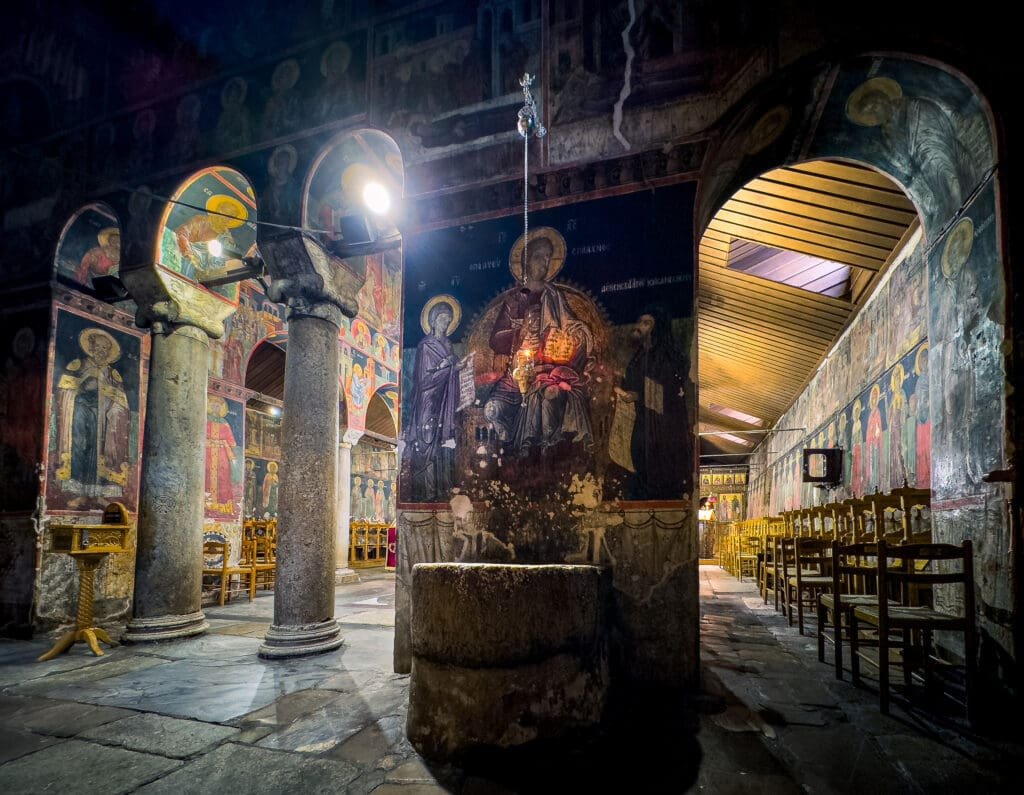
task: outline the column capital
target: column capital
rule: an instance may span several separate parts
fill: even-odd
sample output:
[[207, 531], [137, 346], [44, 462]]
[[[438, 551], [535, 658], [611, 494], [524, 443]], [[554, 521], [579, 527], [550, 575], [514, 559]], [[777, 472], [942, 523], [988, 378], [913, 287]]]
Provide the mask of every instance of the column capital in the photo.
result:
[[136, 325], [142, 328], [151, 328], [156, 333], [166, 334], [178, 327], [189, 326], [199, 330], [211, 339], [220, 339], [225, 333], [224, 320], [234, 312], [235, 307], [227, 301], [177, 275], [165, 271], [150, 263], [131, 267], [123, 267], [119, 275], [137, 305]]
[[268, 233], [260, 228], [258, 246], [272, 279], [268, 295], [273, 301], [287, 304], [287, 321], [303, 317], [315, 317], [326, 320], [340, 327], [343, 317], [355, 317], [358, 312], [357, 294], [365, 282], [365, 257], [341, 259], [329, 255], [315, 236], [296, 230], [290, 230]]

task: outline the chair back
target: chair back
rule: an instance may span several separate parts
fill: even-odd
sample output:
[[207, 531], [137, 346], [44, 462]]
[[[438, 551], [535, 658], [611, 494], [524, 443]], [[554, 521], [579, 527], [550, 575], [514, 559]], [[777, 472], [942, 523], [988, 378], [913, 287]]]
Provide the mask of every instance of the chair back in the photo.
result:
[[868, 542], [845, 544], [832, 542], [833, 594], [864, 594], [874, 592], [877, 572], [877, 562], [878, 548], [876, 543]]
[[819, 538], [804, 538], [795, 539], [794, 554], [796, 569], [800, 572], [807, 570], [816, 570], [822, 575], [827, 574], [830, 564], [830, 557], [831, 545], [829, 541]]
[[[973, 546], [971, 540], [965, 540], [961, 545], [945, 544], [909, 544], [889, 547], [884, 541], [879, 542], [877, 567], [879, 594], [887, 593], [890, 585], [898, 592], [900, 605], [913, 606], [922, 588], [938, 584], [962, 584], [965, 619], [973, 628], [975, 604], [973, 560]], [[880, 599], [880, 612], [884, 618], [889, 611], [885, 599]], [[889, 561], [895, 561], [896, 565], [890, 566]]]
[[[208, 540], [203, 542], [203, 567], [204, 571], [220, 571], [228, 568], [229, 551], [230, 547], [227, 541]], [[219, 564], [211, 565], [209, 559], [214, 558], [220, 555], [220, 560]]]

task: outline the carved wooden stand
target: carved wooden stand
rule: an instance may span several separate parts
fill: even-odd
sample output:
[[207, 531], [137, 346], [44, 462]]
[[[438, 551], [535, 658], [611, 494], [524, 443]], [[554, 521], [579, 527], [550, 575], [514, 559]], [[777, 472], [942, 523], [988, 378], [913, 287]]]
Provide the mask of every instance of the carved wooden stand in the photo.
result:
[[102, 641], [111, 646], [117, 645], [103, 628], [93, 626], [94, 616], [94, 593], [96, 569], [107, 553], [75, 555], [80, 573], [80, 584], [76, 628], [64, 634], [49, 651], [39, 657], [37, 661], [48, 661], [67, 651], [76, 642], [85, 641], [96, 656], [104, 656], [98, 642]]
[[117, 645], [105, 630], [94, 626], [94, 595], [96, 570], [106, 555], [126, 552], [126, 538], [130, 528], [127, 510], [121, 503], [110, 503], [104, 511], [101, 524], [92, 525], [50, 524], [52, 539], [51, 552], [66, 552], [76, 559], [80, 574], [80, 585], [76, 625], [75, 629], [63, 635], [49, 651], [39, 657], [37, 661], [48, 661], [67, 651], [76, 642], [85, 641], [96, 656], [103, 656], [104, 652], [99, 648], [99, 640], [111, 646]]

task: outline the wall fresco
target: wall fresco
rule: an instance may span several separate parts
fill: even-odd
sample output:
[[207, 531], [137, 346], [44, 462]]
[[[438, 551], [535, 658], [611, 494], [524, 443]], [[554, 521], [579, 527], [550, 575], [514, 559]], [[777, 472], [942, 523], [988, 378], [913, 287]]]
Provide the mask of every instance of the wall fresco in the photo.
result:
[[247, 518], [272, 518], [277, 517], [280, 474], [281, 450], [280, 446], [281, 418], [248, 407], [245, 412], [245, 457], [243, 483], [244, 494], [243, 503], [243, 515]]
[[[678, 499], [691, 491], [691, 476], [679, 459], [657, 446], [678, 444], [688, 421], [684, 393], [688, 364], [688, 301], [693, 286], [688, 253], [677, 250], [651, 226], [658, 214], [687, 199], [682, 188], [647, 199], [616, 199], [536, 214], [524, 285], [522, 241], [518, 242], [514, 218], [429, 234], [408, 255], [403, 392], [405, 412], [402, 501], [447, 502], [455, 485], [474, 493], [493, 480], [513, 485], [520, 496], [534, 495], [553, 482], [568, 483], [589, 476], [600, 482], [608, 497], [635, 499]], [[620, 223], [604, 224], [608, 213], [618, 213]], [[486, 294], [504, 282], [506, 288], [489, 300]], [[512, 286], [500, 274], [510, 268]], [[566, 231], [546, 225], [550, 218]]]
[[118, 276], [121, 252], [119, 222], [111, 209], [101, 204], [92, 204], [79, 211], [68, 224], [57, 247], [56, 265], [58, 274], [79, 286], [92, 289], [92, 278], [98, 276]]
[[352, 450], [352, 484], [350, 513], [352, 520], [364, 520], [392, 524], [396, 521], [397, 481], [397, 456], [394, 447], [364, 436]]
[[206, 444], [205, 459], [205, 514], [208, 518], [237, 520], [242, 509], [244, 464], [242, 443], [243, 439], [243, 407], [241, 403], [210, 393], [207, 400]]
[[86, 317], [59, 308], [55, 328], [48, 462], [47, 499], [50, 510], [87, 511], [101, 509], [112, 500], [123, 502], [131, 512], [137, 505], [139, 445], [141, 342], [139, 338]]

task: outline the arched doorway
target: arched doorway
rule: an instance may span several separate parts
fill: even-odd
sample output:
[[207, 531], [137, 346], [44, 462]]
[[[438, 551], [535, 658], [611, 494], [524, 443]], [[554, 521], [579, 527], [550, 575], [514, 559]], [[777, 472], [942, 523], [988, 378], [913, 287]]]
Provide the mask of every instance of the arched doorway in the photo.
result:
[[[1015, 563], [1007, 559], [1008, 517], [1003, 508], [1010, 493], [990, 476], [1008, 469], [1006, 407], [1005, 299], [1001, 206], [996, 187], [995, 137], [986, 104], [974, 87], [960, 76], [935, 65], [905, 58], [864, 56], [841, 63], [798, 67], [757, 90], [735, 114], [708, 160], [700, 190], [698, 217], [702, 255], [724, 257], [726, 270], [739, 261], [731, 240], [719, 240], [713, 230], [734, 197], [749, 202], [749, 183], [780, 167], [812, 182], [827, 175], [813, 172], [812, 161], [829, 161], [828, 169], [873, 169], [901, 187], [922, 220], [917, 242], [907, 237], [897, 248], [919, 264], [927, 300], [924, 307], [924, 341], [906, 355], [847, 333], [851, 358], [855, 345], [869, 357], [883, 357], [885, 367], [844, 386], [850, 410], [844, 430], [823, 421], [816, 390], [841, 388], [851, 369], [827, 364], [843, 357], [845, 340], [815, 342], [824, 312], [791, 311], [791, 329], [802, 329], [796, 350], [822, 345], [811, 368], [790, 370], [780, 384], [796, 399], [777, 419], [765, 408], [764, 429], [782, 430], [793, 420], [803, 442], [829, 444], [829, 434], [850, 439], [844, 478], [850, 485], [859, 471], [860, 487], [883, 487], [893, 469], [905, 468], [896, 477], [921, 482], [925, 467], [932, 497], [932, 527], [935, 540], [957, 543], [966, 537], [974, 540], [983, 644], [992, 660], [1012, 657]], [[797, 461], [791, 453], [781, 457], [776, 475], [762, 475], [749, 497], [764, 512], [779, 509], [771, 489], [796, 479]], [[864, 330], [901, 324], [908, 318], [879, 301], [862, 309]], [[903, 411], [897, 456], [877, 430]], [[710, 314], [719, 298], [712, 283], [702, 282], [698, 315]], [[907, 393], [908, 379], [927, 387], [928, 422], [908, 419], [912, 409], [923, 412], [924, 395]], [[894, 282], [905, 268], [892, 270], [890, 291], [900, 307], [912, 292]], [[711, 389], [702, 391], [703, 416], [722, 416], [710, 404]], [[710, 359], [707, 369], [702, 358], [700, 379], [720, 376]], [[813, 212], [800, 227], [805, 234], [823, 219]], [[766, 207], [771, 194], [755, 187], [757, 203]], [[787, 345], [784, 335], [767, 337], [777, 348]], [[761, 245], [746, 232], [729, 236]], [[916, 456], [924, 445], [931, 451], [927, 461]], [[912, 472], [906, 449], [915, 446]], [[864, 434], [859, 455], [853, 441]], [[749, 444], [732, 451], [750, 452]]]
[[277, 519], [281, 456], [280, 442], [283, 408], [285, 351], [272, 341], [266, 340], [257, 345], [250, 357], [245, 376], [245, 387], [253, 393], [246, 403], [243, 518]]

